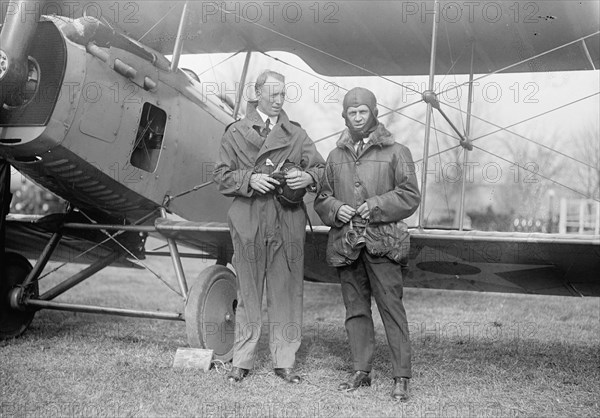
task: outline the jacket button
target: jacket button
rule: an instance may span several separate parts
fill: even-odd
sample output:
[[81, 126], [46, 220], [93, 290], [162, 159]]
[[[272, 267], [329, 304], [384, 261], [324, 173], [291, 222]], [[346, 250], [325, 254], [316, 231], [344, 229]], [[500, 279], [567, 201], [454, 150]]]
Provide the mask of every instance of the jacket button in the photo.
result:
[[357, 160], [356, 165], [360, 165], [360, 162], [358, 161]]
[[360, 182], [356, 182], [355, 185], [357, 187], [361, 186], [360, 185]]

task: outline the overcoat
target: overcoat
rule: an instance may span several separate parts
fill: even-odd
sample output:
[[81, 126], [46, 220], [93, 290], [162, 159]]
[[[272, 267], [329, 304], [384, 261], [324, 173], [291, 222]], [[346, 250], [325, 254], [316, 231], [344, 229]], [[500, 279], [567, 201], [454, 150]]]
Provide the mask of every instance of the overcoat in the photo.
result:
[[[278, 121], [265, 140], [256, 131], [265, 126], [256, 109], [258, 102], [252, 101], [247, 104], [247, 116], [228, 127], [222, 139], [219, 158], [214, 173], [214, 179], [221, 193], [234, 198], [228, 214], [232, 238], [242, 243], [255, 243], [259, 228], [273, 226], [277, 220], [264, 218], [264, 206], [278, 204], [271, 194], [262, 195], [249, 186], [250, 178], [253, 173], [262, 173], [271, 174], [279, 163], [288, 160], [299, 165], [318, 182], [323, 170], [324, 160], [307, 134], [297, 123], [291, 122], [285, 112], [281, 111]], [[287, 226], [292, 230], [287, 230], [285, 239], [298, 240], [300, 236], [304, 236], [305, 218], [302, 209], [290, 210], [299, 221]], [[295, 246], [291, 242], [288, 246]]]
[[236, 272], [238, 291], [233, 366], [251, 369], [254, 363], [257, 343], [263, 326], [261, 305], [266, 282], [270, 337], [269, 341], [274, 367], [279, 368], [293, 367], [296, 353], [301, 341], [303, 280], [306, 215], [302, 207], [286, 208], [275, 198], [273, 193], [262, 194], [249, 187], [252, 173], [272, 174], [278, 165], [288, 160], [302, 167], [317, 182], [322, 174], [324, 161], [304, 129], [289, 120], [285, 112], [280, 113], [277, 122], [265, 139], [259, 133], [266, 126], [257, 111], [257, 102], [248, 102], [246, 117], [229, 125], [222, 139], [218, 160], [214, 173], [214, 180], [223, 195], [234, 197], [228, 213], [228, 220], [234, 251], [232, 262]]

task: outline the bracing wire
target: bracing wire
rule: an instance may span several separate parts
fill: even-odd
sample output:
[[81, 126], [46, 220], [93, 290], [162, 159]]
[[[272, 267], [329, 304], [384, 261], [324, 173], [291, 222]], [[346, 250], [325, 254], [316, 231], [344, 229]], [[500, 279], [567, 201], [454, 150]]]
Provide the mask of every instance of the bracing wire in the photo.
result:
[[[581, 37], [573, 41], [571, 41], [559, 46], [543, 52], [534, 56], [524, 59], [516, 63], [509, 65], [497, 70], [490, 72], [479, 77], [473, 80], [473, 82], [479, 81], [485, 78], [495, 74], [500, 73], [506, 70], [551, 53], [563, 48], [571, 45], [586, 39], [600, 34], [600, 30], [595, 32]], [[453, 86], [437, 94], [443, 94], [449, 91], [460, 88], [469, 83], [470, 82], [466, 82], [459, 85]]]
[[[378, 102], [378, 106], [379, 106], [389, 111], [378, 116], [380, 118], [385, 117], [393, 113], [398, 114], [419, 124], [425, 125], [423, 122], [417, 119], [400, 112], [400, 111], [422, 102], [422, 98], [399, 108], [394, 109]], [[278, 61], [290, 67], [302, 72], [319, 80], [328, 82], [337, 87], [348, 92], [348, 89], [315, 74], [313, 74], [281, 59], [263, 52], [264, 55], [276, 61]], [[324, 140], [340, 134], [344, 131], [341, 130], [315, 140], [314, 143], [318, 143]], [[442, 131], [439, 132], [450, 137], [457, 139], [455, 135]]]
[[[372, 75], [380, 78], [403, 88], [420, 94], [420, 92], [410, 87], [356, 64], [316, 47], [291, 37], [275, 30], [243, 17], [219, 7], [223, 13], [230, 14], [235, 14], [236, 17], [261, 28], [339, 61]], [[511, 131], [508, 128], [567, 106], [584, 99], [582, 98], [566, 105], [560, 106], [524, 120], [505, 127], [502, 127], [475, 115], [471, 114], [475, 118], [498, 128], [495, 132], [505, 131], [540, 146], [558, 153], [563, 156], [595, 169], [588, 164], [568, 155]], [[488, 73], [473, 80], [474, 82], [517, 66], [581, 41], [593, 36], [599, 35], [600, 30], [584, 36], [531, 57], [522, 60], [518, 62]], [[458, 84], [443, 91], [443, 93], [453, 90], [468, 84], [470, 82], [466, 82], [459, 85]], [[430, 157], [446, 152], [457, 147], [452, 147], [448, 149], [429, 156]], [[302, 71], [306, 72], [280, 59], [276, 60]], [[445, 104], [463, 114], [462, 109]], [[334, 135], [336, 134], [332, 134], [315, 141], [319, 142]], [[488, 133], [472, 140], [480, 139], [492, 133]], [[565, 185], [563, 186], [581, 194], [581, 193]], [[423, 122], [413, 119], [413, 120], [423, 125]], [[598, 94], [598, 93], [585, 97], [587, 98]], [[457, 138], [452, 135], [446, 134], [450, 137]], [[453, 60], [452, 69], [456, 62]], [[398, 112], [401, 116], [409, 117]], [[549, 179], [557, 184], [561, 183]], [[388, 108], [392, 112], [396, 111]], [[419, 103], [420, 101], [411, 104]]]
[[[524, 136], [516, 132], [510, 130], [509, 128], [513, 127], [540, 117], [582, 101], [591, 98], [591, 97], [600, 95], [600, 91], [583, 97], [530, 117], [503, 127], [473, 114], [471, 116], [483, 122], [491, 125], [497, 128], [496, 130], [479, 136], [472, 139], [472, 142], [494, 134], [503, 131], [513, 135], [553, 152], [593, 169], [595, 169], [595, 167], [576, 158]], [[443, 153], [454, 149], [461, 145], [456, 145], [440, 152]], [[436, 154], [428, 156], [431, 157], [436, 155]]]
[[244, 20], [246, 22], [259, 27], [265, 30], [292, 41], [320, 53], [328, 56], [334, 59], [349, 65], [373, 76], [376, 76], [405, 89], [411, 91], [421, 94], [419, 91], [403, 84], [384, 76], [373, 71], [332, 54], [306, 43], [293, 38], [293, 37], [286, 35], [271, 28], [265, 26], [257, 22], [253, 21], [231, 11], [225, 10], [219, 5], [216, 6], [225, 14], [234, 14], [236, 18]]
[[213, 65], [211, 62], [211, 66], [200, 73], [197, 75], [200, 76], [211, 70], [214, 71], [214, 67], [215, 68], [221, 65], [232, 58], [238, 55], [238, 54], [243, 51], [238, 51], [225, 58], [219, 62]]
[[600, 202], [600, 198], [596, 198], [562, 183], [549, 177], [534, 171], [525, 166], [513, 161], [511, 161], [497, 154], [474, 145], [474, 148], [477, 148], [482, 151], [512, 165], [513, 165], [530, 173], [543, 178], [558, 186], [563, 187], [567, 189], [588, 199], [592, 199], [596, 201]]

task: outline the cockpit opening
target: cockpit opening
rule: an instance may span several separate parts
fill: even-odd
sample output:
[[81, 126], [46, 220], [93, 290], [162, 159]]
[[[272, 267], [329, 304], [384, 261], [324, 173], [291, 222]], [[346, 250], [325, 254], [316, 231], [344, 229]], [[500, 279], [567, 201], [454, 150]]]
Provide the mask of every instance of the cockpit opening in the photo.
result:
[[130, 160], [131, 164], [136, 167], [148, 172], [153, 172], [156, 168], [162, 146], [163, 139], [167, 117], [166, 113], [161, 109], [149, 103], [144, 103], [133, 151]]

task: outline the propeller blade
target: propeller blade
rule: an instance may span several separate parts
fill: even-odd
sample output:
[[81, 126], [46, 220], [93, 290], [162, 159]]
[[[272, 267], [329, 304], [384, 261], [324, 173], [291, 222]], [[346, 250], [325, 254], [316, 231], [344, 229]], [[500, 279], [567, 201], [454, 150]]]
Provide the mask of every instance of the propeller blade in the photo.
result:
[[13, 105], [19, 105], [22, 90], [27, 79], [29, 70], [28, 59], [28, 51], [36, 31], [41, 9], [39, 0], [22, 0], [9, 3], [6, 12], [5, 20], [0, 33], [0, 106], [6, 103]]

